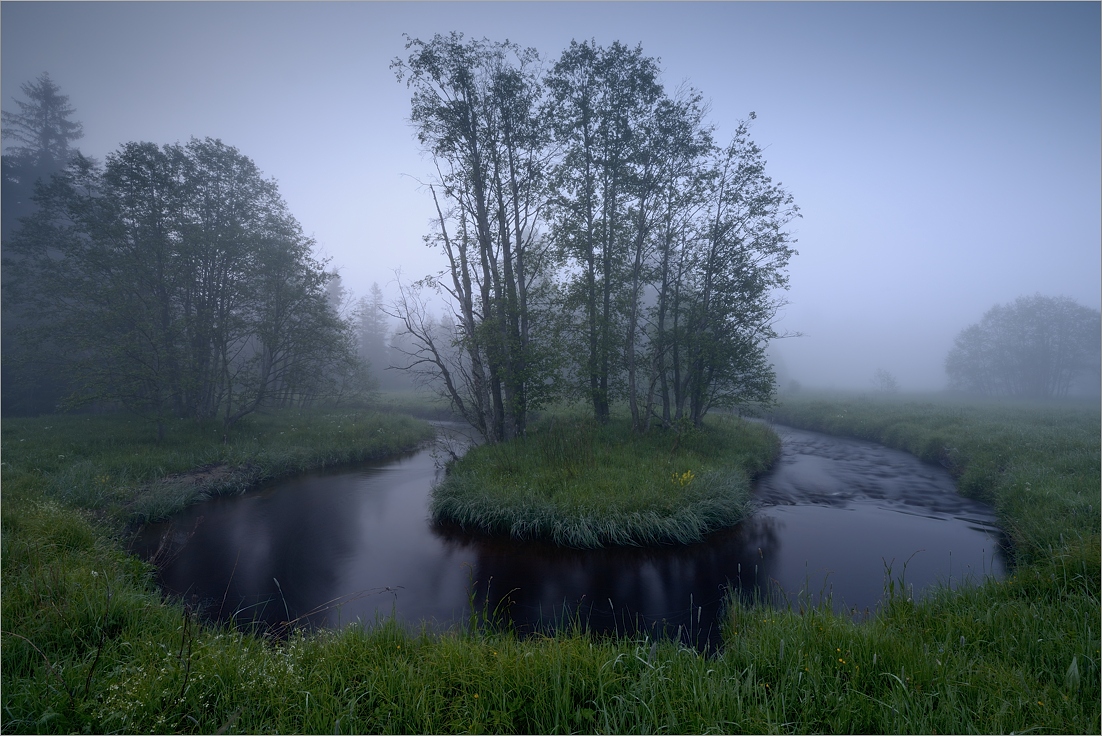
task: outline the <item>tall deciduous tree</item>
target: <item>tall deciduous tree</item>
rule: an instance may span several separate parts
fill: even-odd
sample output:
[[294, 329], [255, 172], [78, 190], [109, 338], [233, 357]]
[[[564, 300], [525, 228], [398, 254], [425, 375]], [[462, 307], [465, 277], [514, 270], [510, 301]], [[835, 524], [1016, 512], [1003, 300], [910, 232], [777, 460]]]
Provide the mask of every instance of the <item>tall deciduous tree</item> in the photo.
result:
[[[641, 154], [632, 189], [633, 200], [630, 208], [631, 236], [626, 283], [625, 316], [626, 328], [624, 357], [627, 400], [635, 430], [646, 432], [655, 413], [656, 389], [669, 390], [668, 353], [672, 335], [668, 321], [685, 272], [682, 258], [689, 240], [689, 224], [704, 211], [705, 196], [700, 184], [712, 145], [712, 129], [703, 122], [704, 111], [698, 91], [684, 87], [676, 98], [662, 96], [652, 113], [640, 126]], [[670, 423], [670, 402], [664, 399], [662, 421]]]
[[[573, 331], [585, 360], [578, 365], [581, 382], [599, 422], [607, 420], [624, 356], [624, 332], [634, 332], [634, 325], [624, 325], [624, 302], [638, 295], [639, 262], [632, 262], [645, 243], [648, 168], [657, 163], [643, 129], [650, 123], [663, 96], [657, 62], [643, 54], [641, 47], [629, 48], [617, 42], [606, 48], [591, 42], [571, 42], [546, 78], [550, 96], [545, 115], [563, 152], [553, 176], [556, 206], [555, 233], [557, 242], [573, 273], [566, 286], [571, 299], [568, 309], [578, 315]], [[628, 209], [634, 201], [639, 206], [635, 223]]]
[[330, 306], [326, 286], [331, 276], [311, 254], [312, 244], [287, 210], [273, 181], [264, 179], [250, 159], [218, 140], [193, 140], [185, 145], [128, 144], [108, 156], [103, 172], [82, 158], [40, 193], [41, 211], [19, 232], [14, 245], [49, 288], [20, 296], [43, 316], [39, 328], [70, 347], [73, 401], [113, 402], [155, 418], [161, 427], [167, 417], [220, 418], [226, 427], [265, 404], [292, 403], [315, 397], [338, 374], [352, 369], [352, 332]]
[[1085, 307], [1065, 297], [1048, 297], [1039, 295], [1020, 297], [1010, 304], [994, 306], [986, 312], [980, 322], [961, 330], [946, 358], [945, 366], [951, 388], [982, 394], [1036, 398], [1066, 396], [1077, 378], [1086, 375], [1097, 386], [1102, 327], [1099, 311]]
[[[491, 442], [523, 433], [525, 413], [536, 395], [584, 397], [599, 422], [608, 420], [613, 402], [626, 399], [636, 431], [646, 431], [657, 416], [666, 426], [682, 418], [699, 424], [710, 407], [771, 400], [774, 378], [763, 349], [770, 338], [794, 243], [785, 227], [799, 213], [790, 195], [766, 176], [761, 152], [749, 138], [748, 123], [741, 124], [728, 148], [716, 147], [699, 92], [687, 87], [670, 97], [661, 86], [658, 61], [622, 44], [573, 43], [546, 74], [537, 74], [535, 53], [488, 41], [466, 42], [456, 34], [407, 44], [413, 53], [393, 65], [413, 90], [412, 117], [420, 142], [433, 155], [438, 175], [429, 188], [437, 208], [437, 233], [426, 240], [447, 255], [449, 269], [404, 288], [395, 313], [412, 339], [406, 351], [412, 368], [437, 379], [460, 411]], [[433, 291], [447, 295], [455, 311], [445, 319], [431, 319], [427, 299]]]
[[711, 406], [729, 406], [743, 402], [767, 401], [773, 394], [774, 377], [765, 354], [766, 343], [777, 336], [773, 328], [776, 312], [783, 303], [775, 294], [787, 288], [787, 264], [795, 252], [786, 225], [799, 214], [790, 194], [766, 175], [762, 151], [750, 138], [748, 120], [739, 124], [730, 144], [716, 153], [707, 181], [710, 192], [693, 247], [693, 266], [682, 299], [684, 314], [679, 336], [681, 367], [676, 384], [678, 415], [687, 402], [688, 417], [697, 425]]
[[[397, 77], [412, 89], [412, 119], [420, 142], [436, 163], [437, 177], [429, 187], [436, 205], [438, 232], [428, 241], [445, 253], [450, 267], [442, 277], [419, 283], [450, 296], [454, 309], [454, 339], [460, 351], [445, 351], [428, 328], [436, 323], [421, 319], [416, 294], [404, 294], [396, 314], [414, 338], [417, 366], [432, 365], [453, 403], [489, 442], [523, 434], [529, 409], [540, 400], [546, 370], [534, 337], [541, 281], [549, 268], [548, 250], [537, 229], [544, 198], [544, 130], [537, 115], [542, 90], [537, 73], [538, 55], [514, 44], [464, 40], [462, 34], [454, 33], [427, 41], [407, 40], [408, 58], [393, 61]], [[449, 364], [445, 354], [461, 362]]]

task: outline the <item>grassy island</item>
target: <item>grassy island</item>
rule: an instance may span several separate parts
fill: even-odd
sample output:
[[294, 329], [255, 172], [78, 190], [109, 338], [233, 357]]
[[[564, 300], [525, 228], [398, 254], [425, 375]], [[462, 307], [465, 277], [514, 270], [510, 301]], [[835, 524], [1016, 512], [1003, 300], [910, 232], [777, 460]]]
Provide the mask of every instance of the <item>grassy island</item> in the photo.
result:
[[710, 417], [702, 428], [654, 429], [643, 435], [634, 433], [626, 420], [613, 420], [604, 426], [584, 418], [559, 416], [543, 419], [523, 437], [504, 443], [475, 447], [453, 465], [446, 479], [434, 490], [431, 511], [435, 521], [457, 524], [466, 529], [524, 539], [546, 539], [565, 546], [588, 548], [609, 545], [638, 545], [699, 542], [708, 532], [734, 524], [747, 514], [751, 478], [769, 467], [779, 451], [780, 441], [765, 425], [753, 424], [729, 415]]

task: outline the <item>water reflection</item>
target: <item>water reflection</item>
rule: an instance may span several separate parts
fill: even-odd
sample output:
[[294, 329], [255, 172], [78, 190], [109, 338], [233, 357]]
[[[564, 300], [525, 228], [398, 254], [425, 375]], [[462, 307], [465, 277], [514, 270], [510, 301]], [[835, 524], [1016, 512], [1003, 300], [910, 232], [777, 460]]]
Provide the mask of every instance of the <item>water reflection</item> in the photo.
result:
[[431, 524], [426, 516], [429, 492], [440, 471], [431, 449], [382, 465], [301, 476], [242, 497], [214, 499], [192, 508], [165, 523], [145, 527], [135, 542], [134, 551], [158, 562], [162, 587], [213, 617], [280, 627], [287, 623], [333, 627], [355, 620], [393, 615], [408, 623], [444, 627], [467, 621], [472, 612], [493, 611], [523, 634], [570, 620], [600, 632], [636, 633], [642, 631], [677, 636], [698, 646], [717, 645], [725, 594], [782, 605], [806, 606], [827, 602], [838, 610], [875, 611], [889, 576], [920, 592], [937, 581], [949, 584], [1005, 572], [990, 508], [957, 496], [947, 472], [877, 445], [783, 429], [784, 452], [774, 472], [760, 481], [755, 492], [761, 507], [752, 518], [697, 545], [573, 550], [542, 543], [491, 538]]
[[778, 547], [775, 520], [758, 517], [696, 545], [643, 548], [564, 549], [543, 543], [522, 543], [472, 535], [453, 528], [438, 530], [447, 547], [456, 554], [473, 556], [472, 575], [479, 582], [475, 606], [492, 610], [503, 602], [508, 621], [523, 633], [575, 621], [597, 632], [637, 633], [642, 632], [678, 635], [697, 644], [718, 643], [719, 629], [718, 618], [732, 585], [747, 599], [770, 597], [772, 550]]

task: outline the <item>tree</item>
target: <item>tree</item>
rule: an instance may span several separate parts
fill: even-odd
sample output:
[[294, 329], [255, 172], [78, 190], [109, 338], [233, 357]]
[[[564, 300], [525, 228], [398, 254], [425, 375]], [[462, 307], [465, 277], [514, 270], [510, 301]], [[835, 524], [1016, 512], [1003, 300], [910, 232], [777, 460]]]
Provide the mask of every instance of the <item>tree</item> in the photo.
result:
[[446, 254], [449, 265], [446, 275], [417, 282], [423, 287], [448, 295], [454, 308], [454, 337], [462, 362], [449, 372], [443, 359], [445, 352], [427, 328], [436, 322], [422, 318], [422, 302], [417, 294], [402, 294], [396, 316], [417, 343], [415, 366], [432, 366], [453, 404], [490, 443], [524, 433], [528, 411], [540, 401], [546, 373], [533, 339], [539, 287], [549, 267], [548, 249], [536, 228], [543, 205], [544, 131], [537, 112], [542, 89], [536, 72], [538, 54], [514, 44], [464, 40], [459, 32], [424, 41], [407, 38], [408, 59], [392, 62], [398, 78], [413, 90], [411, 118], [420, 142], [432, 157], [438, 174], [429, 188], [436, 206], [438, 233], [426, 241]]
[[675, 313], [670, 336], [671, 346], [670, 388], [677, 419], [685, 415], [697, 426], [710, 408], [769, 402], [774, 394], [775, 377], [765, 352], [768, 341], [778, 336], [772, 326], [777, 312], [784, 303], [776, 294], [788, 288], [787, 263], [796, 252], [786, 225], [800, 214], [791, 194], [767, 176], [761, 149], [750, 139], [748, 121], [742, 121], [727, 147], [713, 150], [703, 179], [705, 198], [682, 250], [675, 289]]
[[656, 60], [617, 42], [606, 48], [591, 42], [571, 43], [549, 74], [546, 83], [551, 95], [545, 112], [562, 154], [554, 173], [556, 241], [571, 270], [566, 289], [569, 313], [578, 315], [572, 330], [578, 354], [585, 357], [577, 365], [582, 392], [586, 393], [598, 421], [607, 421], [625, 352], [631, 352], [638, 323], [636, 306], [641, 295], [642, 270], [649, 222], [648, 209], [656, 188], [653, 175], [662, 154], [649, 148], [657, 140], [643, 132], [652, 125], [663, 97]]
[[357, 353], [362, 361], [370, 367], [380, 387], [387, 389], [409, 389], [409, 376], [396, 368], [401, 364], [401, 345], [395, 346], [394, 341], [400, 336], [392, 330], [389, 314], [391, 310], [382, 290], [378, 283], [373, 282], [368, 294], [358, 300], [355, 311]]
[[16, 101], [20, 112], [3, 111], [2, 118], [5, 134], [22, 144], [11, 151], [17, 155], [25, 155], [36, 159], [47, 158], [61, 164], [66, 163], [72, 150], [71, 143], [83, 136], [82, 124], [69, 119], [75, 112], [68, 101], [68, 96], [60, 94], [60, 88], [53, 82], [48, 73], [43, 73], [36, 82], [21, 84], [21, 90], [28, 99]]
[[[449, 268], [403, 287], [393, 315], [401, 322], [409, 368], [440, 386], [461, 414], [491, 442], [523, 434], [527, 411], [549, 397], [585, 398], [598, 422], [608, 421], [613, 401], [627, 400], [635, 431], [646, 432], [655, 416], [666, 426], [684, 417], [699, 425], [709, 408], [771, 400], [774, 378], [764, 352], [780, 302], [775, 293], [787, 287], [786, 263], [795, 252], [784, 226], [799, 213], [788, 193], [764, 174], [764, 161], [743, 123], [726, 149], [715, 146], [700, 93], [686, 86], [671, 98], [661, 86], [658, 61], [621, 44], [572, 43], [549, 72], [540, 75], [535, 51], [455, 35], [406, 43], [412, 54], [392, 65], [413, 90], [411, 118], [420, 142], [433, 157], [438, 176], [427, 186], [437, 208], [436, 233], [425, 240], [447, 256]], [[452, 312], [436, 319], [428, 309], [433, 293], [447, 297]]]
[[4, 145], [3, 164], [2, 237], [9, 236], [21, 219], [34, 211], [33, 197], [36, 183], [48, 181], [50, 176], [62, 170], [78, 152], [72, 144], [83, 136], [83, 124], [71, 119], [76, 111], [48, 73], [44, 73], [35, 81], [22, 84], [21, 90], [27, 99], [16, 99], [17, 111], [4, 110], [2, 114]]
[[951, 388], [985, 395], [1043, 398], [1066, 396], [1078, 376], [1097, 373], [1100, 356], [1100, 313], [1064, 297], [1049, 297], [1038, 295], [1020, 297], [1009, 305], [996, 305], [986, 312], [980, 322], [961, 330], [946, 358], [945, 366]]
[[313, 245], [287, 210], [273, 181], [263, 179], [251, 160], [219, 140], [192, 140], [186, 146], [131, 142], [108, 156], [103, 170], [80, 157], [38, 194], [41, 209], [18, 233], [13, 246], [35, 273], [41, 289], [17, 291], [16, 298], [40, 315], [35, 329], [70, 347], [68, 367], [73, 389], [70, 404], [95, 402], [120, 405], [155, 419], [161, 429], [167, 417], [220, 418], [225, 428], [264, 405], [300, 403], [334, 391], [353, 367], [352, 329], [334, 312], [326, 286], [333, 276], [311, 254]]
[[387, 353], [387, 340], [389, 329], [385, 312], [386, 304], [382, 290], [377, 282], [373, 282], [368, 296], [362, 297], [357, 304], [356, 315], [358, 326], [357, 335], [358, 353], [362, 359], [379, 370], [386, 368], [390, 362]]
[[635, 430], [647, 431], [660, 395], [664, 425], [686, 415], [698, 425], [710, 407], [765, 400], [772, 395], [773, 378], [763, 351], [767, 341], [776, 336], [770, 325], [780, 303], [772, 294], [787, 287], [786, 264], [794, 252], [784, 226], [799, 213], [790, 195], [766, 176], [760, 151], [749, 138], [747, 122], [740, 125], [730, 146], [716, 148], [699, 91], [684, 86], [673, 98], [661, 87], [658, 61], [617, 43], [606, 48], [574, 41], [548, 75], [549, 100], [545, 115], [562, 150], [553, 173], [554, 238], [566, 263], [563, 310], [571, 321], [570, 337], [580, 384], [600, 422], [608, 418], [611, 401], [626, 398]]
[[72, 119], [75, 111], [47, 72], [34, 81], [22, 84], [21, 89], [26, 99], [16, 99], [17, 111], [4, 110], [2, 114], [4, 151], [2, 158], [2, 186], [0, 190], [0, 241], [4, 245], [1, 289], [5, 295], [2, 313], [2, 373], [4, 413], [33, 413], [52, 409], [63, 390], [54, 367], [60, 349], [40, 340], [33, 344], [19, 337], [36, 317], [6, 295], [21, 287], [29, 289], [37, 288], [28, 281], [34, 276], [9, 246], [12, 235], [22, 220], [32, 215], [37, 208], [33, 200], [36, 186], [48, 182], [51, 176], [60, 172], [79, 153], [73, 145], [82, 135], [82, 125]]
[[[625, 340], [624, 347], [625, 389], [633, 426], [638, 432], [646, 431], [653, 416], [657, 388], [668, 390], [668, 350], [671, 336], [668, 323], [672, 292], [678, 288], [678, 255], [687, 242], [686, 226], [702, 209], [705, 198], [699, 185], [708, 154], [713, 150], [712, 128], [704, 123], [704, 111], [698, 91], [685, 87], [675, 99], [662, 95], [640, 125], [636, 136], [641, 145], [630, 189], [631, 201], [628, 208], [630, 227], [624, 303]], [[663, 420], [668, 426], [670, 419], [670, 403], [663, 394]]]
[[878, 368], [874, 374], [872, 381], [877, 391], [883, 394], [894, 394], [899, 392], [899, 385], [897, 380], [891, 372], [883, 368]]

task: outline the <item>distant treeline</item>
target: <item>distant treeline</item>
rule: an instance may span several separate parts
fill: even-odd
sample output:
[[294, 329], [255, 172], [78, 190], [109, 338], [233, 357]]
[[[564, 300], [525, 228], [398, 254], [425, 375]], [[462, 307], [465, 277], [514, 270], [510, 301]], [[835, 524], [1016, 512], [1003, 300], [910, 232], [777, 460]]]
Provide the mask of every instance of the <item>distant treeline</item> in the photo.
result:
[[335, 278], [312, 254], [313, 244], [284, 205], [274, 182], [263, 177], [249, 158], [219, 140], [192, 140], [186, 144], [129, 143], [107, 156], [102, 165], [80, 154], [72, 145], [81, 132], [67, 101], [47, 74], [24, 87], [20, 113], [4, 112], [5, 134], [22, 144], [4, 151], [3, 273], [4, 321], [4, 413], [34, 413], [84, 405], [128, 408], [162, 422], [169, 417], [219, 418], [226, 427], [263, 405], [297, 405], [370, 389], [365, 364], [358, 357], [353, 320], [339, 318]]
[[994, 306], [985, 313], [981, 321], [964, 329], [958, 334], [945, 362], [950, 388], [976, 394], [1046, 399], [1074, 394], [1098, 394], [1102, 376], [1102, 316], [1098, 310], [1085, 307], [1066, 297], [1049, 297], [1038, 295], [1020, 297], [1010, 304]]

